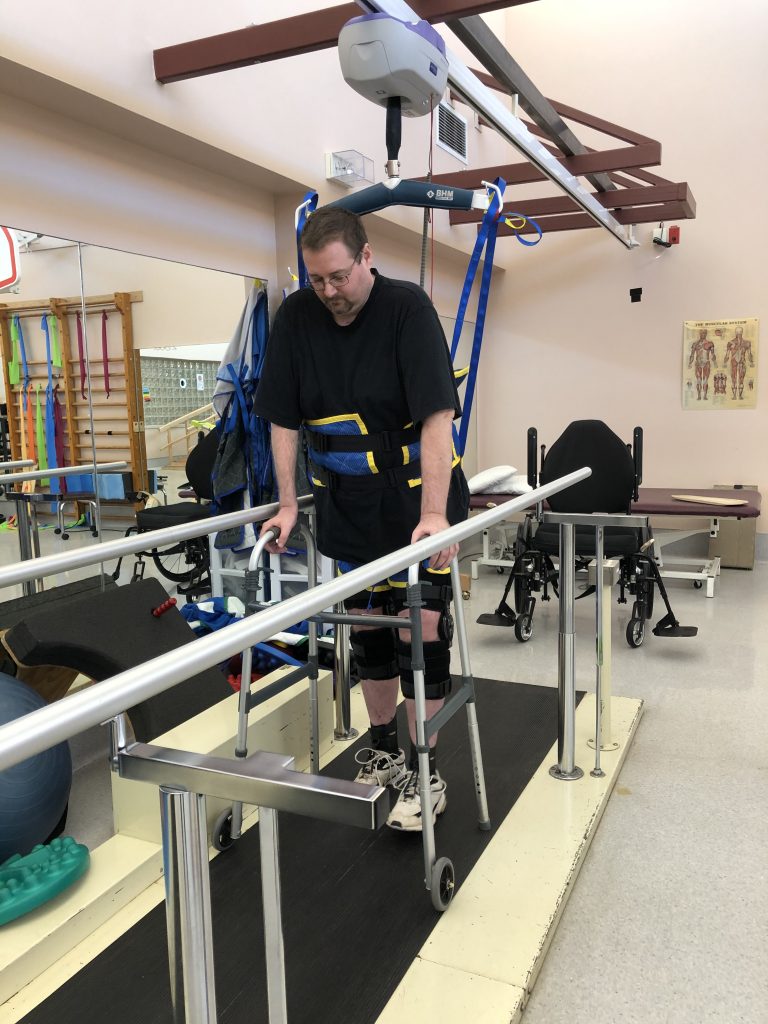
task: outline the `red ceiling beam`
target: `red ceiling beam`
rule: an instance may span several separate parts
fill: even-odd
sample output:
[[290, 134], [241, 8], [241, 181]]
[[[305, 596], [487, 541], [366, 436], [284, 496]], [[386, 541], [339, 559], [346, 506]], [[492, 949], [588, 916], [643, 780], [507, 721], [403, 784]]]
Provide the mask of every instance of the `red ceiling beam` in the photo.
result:
[[[614, 149], [594, 152], [572, 157], [560, 157], [559, 160], [572, 175], [580, 176], [591, 171], [616, 171], [639, 166], [658, 165], [661, 160], [661, 145], [657, 141], [640, 146], [620, 147]], [[432, 180], [436, 183], [471, 189], [480, 188], [483, 180], [492, 180], [500, 175], [510, 185], [514, 185], [547, 180], [545, 175], [528, 163], [514, 163], [434, 175]]]
[[[683, 213], [679, 215], [691, 220], [695, 215], [695, 202], [687, 182], [658, 186], [651, 186], [617, 189], [607, 193], [594, 192], [594, 198], [611, 211], [620, 211], [630, 207], [647, 207], [651, 204], [680, 203]], [[573, 200], [566, 196], [557, 196], [522, 200], [518, 199], [511, 200], [509, 208], [519, 214], [537, 219], [549, 216], [577, 212], [579, 208]], [[477, 222], [482, 219], [482, 213], [474, 211], [456, 211], [451, 213], [450, 224], [469, 223]]]
[[[202, 76], [336, 46], [341, 26], [347, 21], [361, 14], [361, 9], [355, 2], [244, 28], [154, 50], [155, 77], [159, 82], [168, 83]], [[455, 19], [536, 1], [532, 0], [487, 0], [483, 3], [466, 0], [411, 0], [411, 6], [420, 17], [432, 23]]]
[[[643, 223], [656, 223], [664, 221], [689, 219], [684, 203], [672, 202], [644, 207], [635, 207], [617, 211], [615, 217], [622, 224], [627, 225]], [[576, 213], [545, 217], [538, 221], [544, 233], [600, 227], [600, 225], [587, 214]], [[500, 224], [498, 231], [499, 237], [516, 233], [504, 224]], [[535, 234], [535, 228], [527, 227], [518, 233], [527, 234]]]

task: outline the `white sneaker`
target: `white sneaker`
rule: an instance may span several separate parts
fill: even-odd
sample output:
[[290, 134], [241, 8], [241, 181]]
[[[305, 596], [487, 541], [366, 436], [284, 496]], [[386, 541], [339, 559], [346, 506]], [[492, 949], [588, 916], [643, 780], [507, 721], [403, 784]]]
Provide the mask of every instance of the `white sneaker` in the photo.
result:
[[395, 785], [405, 776], [405, 757], [402, 749], [395, 755], [371, 748], [363, 748], [355, 754], [356, 763], [363, 765], [356, 775], [354, 782], [385, 787], [389, 785]]
[[[402, 791], [387, 820], [387, 825], [393, 829], [405, 831], [422, 831], [422, 810], [418, 770], [410, 770], [404, 778], [396, 786]], [[438, 817], [447, 807], [446, 783], [436, 771], [430, 778], [432, 819], [433, 825]]]

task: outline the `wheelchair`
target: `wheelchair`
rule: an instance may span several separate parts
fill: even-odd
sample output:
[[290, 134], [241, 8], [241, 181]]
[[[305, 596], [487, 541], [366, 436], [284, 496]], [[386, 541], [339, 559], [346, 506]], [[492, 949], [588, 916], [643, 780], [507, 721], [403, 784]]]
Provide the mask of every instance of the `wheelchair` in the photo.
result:
[[[527, 439], [527, 474], [530, 487], [548, 483], [587, 464], [593, 469], [591, 477], [549, 498], [549, 510], [564, 513], [629, 513], [642, 481], [643, 430], [636, 426], [631, 444], [626, 444], [604, 423], [596, 419], [572, 422], [548, 450], [538, 447], [538, 431], [530, 427]], [[550, 590], [558, 597], [558, 571], [553, 559], [559, 557], [559, 526], [542, 522], [541, 504], [525, 515], [514, 543], [512, 564], [501, 601], [494, 612], [478, 617], [479, 624], [513, 627], [517, 641], [526, 643], [533, 636], [533, 617], [539, 593], [543, 602], [551, 601]], [[619, 560], [619, 604], [625, 604], [632, 597], [632, 612], [625, 634], [629, 647], [640, 648], [646, 636], [646, 625], [653, 615], [655, 591], [662, 598], [667, 612], [652, 629], [654, 635], [664, 637], [696, 636], [697, 627], [681, 626], [675, 617], [653, 553], [653, 534], [649, 528], [608, 527], [604, 531], [604, 558]], [[574, 536], [576, 571], [585, 570], [595, 557], [595, 530], [588, 526], [576, 526]], [[591, 585], [580, 594], [580, 598], [595, 592]], [[507, 601], [512, 590], [514, 609]]]
[[[140, 509], [136, 513], [136, 525], [129, 528], [124, 535], [141, 534], [168, 527], [181, 525], [210, 517], [209, 503], [213, 497], [211, 474], [219, 443], [218, 432], [212, 431], [198, 436], [198, 443], [188, 456], [185, 467], [188, 482], [181, 490], [190, 489], [196, 499]], [[207, 535], [160, 548], [148, 546], [147, 550], [136, 553], [131, 582], [143, 579], [147, 558], [152, 561], [160, 575], [177, 585], [177, 591], [189, 599], [211, 593], [209, 541]], [[121, 557], [111, 577], [117, 582], [122, 562]]]

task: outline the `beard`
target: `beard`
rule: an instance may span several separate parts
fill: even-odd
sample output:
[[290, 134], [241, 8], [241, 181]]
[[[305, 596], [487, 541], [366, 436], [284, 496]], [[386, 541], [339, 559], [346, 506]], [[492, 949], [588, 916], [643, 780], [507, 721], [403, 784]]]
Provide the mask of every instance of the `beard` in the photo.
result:
[[351, 314], [355, 309], [354, 304], [344, 297], [340, 295], [336, 295], [330, 298], [321, 297], [322, 302], [331, 313], [337, 316], [345, 316]]

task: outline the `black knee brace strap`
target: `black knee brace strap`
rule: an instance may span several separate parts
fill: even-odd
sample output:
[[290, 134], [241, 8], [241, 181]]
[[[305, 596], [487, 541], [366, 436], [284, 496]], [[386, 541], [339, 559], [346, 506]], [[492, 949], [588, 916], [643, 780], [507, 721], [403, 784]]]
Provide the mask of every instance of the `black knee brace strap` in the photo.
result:
[[[425, 665], [424, 674], [426, 699], [435, 700], [446, 696], [451, 692], [450, 656], [449, 643], [439, 638], [438, 641], [423, 643]], [[400, 672], [402, 694], [408, 698], [414, 699], [414, 681], [411, 658], [411, 643], [397, 639], [398, 664]]]
[[393, 678], [398, 675], [398, 668], [395, 647], [394, 631], [390, 628], [362, 629], [351, 633], [350, 642], [358, 673], [360, 679], [380, 680]]

